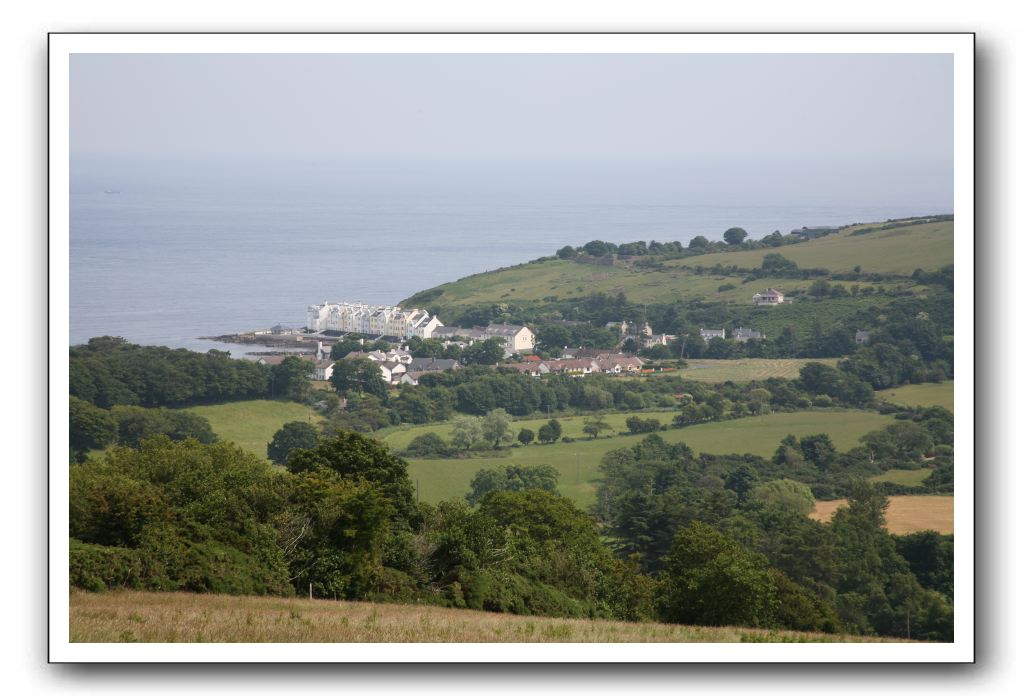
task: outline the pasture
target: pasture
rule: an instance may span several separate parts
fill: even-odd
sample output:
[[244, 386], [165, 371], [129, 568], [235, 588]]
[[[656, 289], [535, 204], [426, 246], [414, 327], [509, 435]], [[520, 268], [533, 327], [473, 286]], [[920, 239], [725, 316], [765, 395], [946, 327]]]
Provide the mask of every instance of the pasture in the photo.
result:
[[283, 424], [292, 421], [303, 421], [318, 424], [321, 418], [315, 411], [307, 406], [293, 402], [270, 400], [252, 400], [213, 405], [189, 407], [185, 410], [195, 413], [208, 419], [213, 430], [221, 440], [234, 442], [244, 449], [266, 459], [266, 446]]
[[[892, 534], [909, 534], [920, 531], [931, 530], [944, 534], [950, 534], [954, 532], [953, 518], [954, 496], [914, 496], [890, 496], [888, 509], [886, 515], [886, 526]], [[810, 514], [810, 518], [822, 521], [829, 521], [837, 509], [848, 504], [845, 498], [831, 501], [818, 501], [814, 510]]]
[[895, 469], [891, 469], [881, 474], [872, 477], [868, 480], [873, 483], [889, 482], [910, 487], [921, 486], [926, 479], [933, 473], [933, 469], [927, 468], [920, 468], [911, 470]]
[[954, 413], [954, 380], [949, 380], [939, 383], [929, 383], [913, 384], [878, 392], [878, 397], [893, 404], [911, 407], [941, 406]]
[[70, 594], [70, 641], [94, 643], [132, 642], [245, 643], [457, 643], [552, 642], [556, 643], [671, 642], [907, 642], [902, 640], [730, 627], [704, 627], [667, 624], [537, 617], [427, 606], [338, 601], [319, 599], [119, 591], [97, 594], [74, 590]]
[[[583, 416], [559, 418], [566, 436], [583, 438], [571, 443], [509, 447], [492, 456], [463, 459], [425, 459], [409, 461], [409, 475], [417, 485], [421, 500], [432, 502], [464, 496], [468, 492], [472, 477], [480, 469], [510, 464], [529, 466], [548, 464], [560, 471], [558, 491], [585, 509], [595, 502], [595, 495], [600, 476], [599, 467], [601, 459], [609, 450], [635, 445], [645, 435], [620, 435], [592, 440], [582, 434]], [[670, 443], [684, 442], [695, 451], [717, 454], [751, 453], [766, 457], [771, 456], [782, 438], [789, 434], [799, 437], [822, 432], [828, 433], [841, 452], [857, 445], [860, 436], [893, 422], [893, 418], [870, 411], [820, 409], [790, 413], [781, 413], [670, 429], [657, 433]], [[433, 431], [448, 439], [451, 424], [438, 424], [397, 430], [383, 435], [382, 439], [394, 449], [401, 450], [417, 435]], [[641, 412], [608, 415], [607, 422], [625, 431], [624, 421], [628, 416], [657, 417], [665, 424], [670, 423], [671, 412]], [[515, 421], [513, 431], [526, 427], [536, 431], [547, 419]]]
[[818, 239], [785, 247], [709, 254], [668, 262], [672, 265], [708, 267], [720, 264], [727, 266], [736, 265], [742, 268], [759, 268], [766, 253], [780, 253], [803, 268], [826, 268], [835, 272], [850, 272], [859, 265], [862, 273], [892, 273], [908, 275], [918, 268], [933, 271], [953, 263], [954, 221], [945, 221], [879, 231], [861, 235], [852, 235], [856, 228]]
[[801, 368], [808, 363], [813, 362], [822, 363], [833, 367], [838, 363], [838, 358], [800, 359], [773, 359], [751, 358], [749, 359], [727, 360], [695, 359], [688, 360], [688, 367], [673, 374], [685, 379], [703, 382], [718, 383], [727, 381], [738, 382], [746, 382], [771, 378], [797, 379]]

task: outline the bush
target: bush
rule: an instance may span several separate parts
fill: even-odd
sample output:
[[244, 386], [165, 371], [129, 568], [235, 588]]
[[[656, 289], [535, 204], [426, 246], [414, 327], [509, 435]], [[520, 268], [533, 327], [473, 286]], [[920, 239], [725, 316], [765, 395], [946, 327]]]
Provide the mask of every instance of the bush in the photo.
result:
[[437, 434], [432, 432], [415, 437], [406, 448], [403, 454], [406, 456], [418, 458], [447, 458], [453, 456], [454, 452], [453, 448]]

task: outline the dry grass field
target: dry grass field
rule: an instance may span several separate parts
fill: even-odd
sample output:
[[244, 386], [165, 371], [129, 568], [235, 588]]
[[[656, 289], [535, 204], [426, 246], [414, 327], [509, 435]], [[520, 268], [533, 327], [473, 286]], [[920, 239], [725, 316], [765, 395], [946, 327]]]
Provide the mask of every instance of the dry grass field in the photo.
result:
[[734, 360], [690, 359], [685, 369], [671, 374], [689, 380], [713, 383], [729, 381], [738, 382], [747, 382], [755, 380], [765, 380], [772, 377], [788, 379], [795, 379], [799, 377], [799, 370], [809, 362], [819, 362], [833, 367], [838, 363], [838, 358], [798, 359], [776, 359], [748, 358]]
[[288, 598], [119, 591], [97, 594], [74, 590], [70, 594], [70, 632], [71, 642], [215, 642], [219, 643], [280, 642], [374, 643], [379, 642], [459, 642], [470, 643], [541, 642], [564, 643], [603, 642], [906, 642], [900, 640], [728, 627], [707, 627], [522, 616], [424, 606]]
[[[933, 530], [943, 534], [953, 534], [953, 514], [954, 500], [953, 496], [890, 496], [889, 500], [890, 504], [886, 515], [887, 529], [894, 534], [908, 534], [920, 531]], [[837, 509], [847, 504], [845, 498], [832, 501], [818, 501], [815, 508], [810, 514], [811, 518], [822, 521], [829, 520]]]

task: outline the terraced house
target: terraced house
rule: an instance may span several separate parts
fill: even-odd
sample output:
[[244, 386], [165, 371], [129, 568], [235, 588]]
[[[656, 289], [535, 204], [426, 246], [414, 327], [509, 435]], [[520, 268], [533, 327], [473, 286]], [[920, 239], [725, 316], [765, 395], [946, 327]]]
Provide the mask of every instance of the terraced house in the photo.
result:
[[325, 300], [322, 304], [310, 305], [307, 309], [307, 330], [312, 331], [333, 331], [345, 333], [356, 333], [374, 336], [391, 336], [401, 338], [416, 336], [426, 339], [432, 337], [435, 329], [444, 325], [436, 317], [432, 317], [425, 309], [406, 309], [396, 306], [370, 305], [363, 303], [352, 303], [346, 302], [330, 303]]

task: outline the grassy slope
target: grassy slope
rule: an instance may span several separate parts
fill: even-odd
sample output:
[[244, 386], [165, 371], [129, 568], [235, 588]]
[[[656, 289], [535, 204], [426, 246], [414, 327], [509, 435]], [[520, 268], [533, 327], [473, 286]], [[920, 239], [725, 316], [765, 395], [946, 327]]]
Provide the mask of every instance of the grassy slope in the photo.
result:
[[933, 473], [933, 470], [929, 468], [921, 468], [919, 469], [906, 470], [900, 469], [892, 469], [871, 478], [869, 480], [876, 483], [883, 482], [889, 482], [912, 487], [922, 485], [923, 481]]
[[952, 380], [939, 383], [926, 383], [904, 386], [893, 389], [878, 392], [878, 396], [882, 399], [895, 404], [913, 407], [918, 406], [940, 406], [954, 412], [954, 384]]
[[[762, 281], [756, 284], [742, 284], [742, 277], [723, 275], [696, 275], [680, 266], [736, 265], [743, 268], [759, 267], [765, 253], [779, 252], [803, 267], [822, 267], [838, 272], [849, 272], [859, 264], [863, 273], [892, 272], [907, 275], [917, 268], [935, 270], [953, 261], [953, 222], [941, 222], [851, 236], [855, 228], [816, 240], [775, 249], [734, 252], [722, 252], [666, 262], [662, 269], [644, 269], [640, 267], [598, 266], [554, 259], [539, 263], [525, 264], [481, 274], [438, 286], [440, 294], [429, 300], [430, 306], [453, 307], [488, 303], [541, 301], [552, 296], [560, 300], [578, 299], [599, 291], [615, 293], [622, 289], [633, 302], [662, 303], [698, 297], [740, 305], [748, 305], [752, 294], [765, 282], [790, 291], [807, 287], [812, 281], [794, 280]], [[734, 289], [721, 292], [717, 289], [724, 284], [736, 285]], [[890, 284], [880, 283], [874, 287], [889, 288]]]
[[[628, 435], [573, 442], [510, 448], [504, 452], [511, 456], [447, 460], [410, 460], [410, 477], [418, 482], [421, 500], [431, 502], [460, 497], [467, 493], [472, 476], [481, 468], [491, 468], [506, 464], [533, 465], [548, 464], [557, 468], [560, 474], [559, 491], [584, 508], [593, 503], [599, 478], [599, 462], [607, 451], [636, 444], [643, 436]], [[696, 451], [720, 454], [748, 452], [770, 457], [782, 438], [791, 433], [798, 437], [821, 432], [829, 433], [839, 451], [853, 447], [862, 435], [892, 422], [892, 418], [869, 411], [850, 411], [830, 409], [778, 414], [671, 429], [658, 433], [668, 442], [684, 442]], [[401, 449], [416, 435], [432, 431], [447, 437], [450, 433], [450, 424], [420, 426], [386, 433], [381, 438], [395, 449]], [[570, 418], [560, 418], [566, 435], [582, 437], [583, 415]], [[536, 430], [546, 419], [515, 422], [515, 428], [527, 427]], [[624, 419], [632, 414], [615, 414], [608, 417], [608, 422], [623, 429]], [[656, 417], [667, 425], [672, 413], [639, 413], [642, 417]]]
[[915, 269], [934, 270], [953, 262], [953, 241], [954, 223], [950, 221], [918, 225], [851, 236], [855, 228], [805, 243], [774, 249], [714, 253], [671, 262], [669, 264], [693, 266], [736, 265], [743, 268], [759, 267], [765, 254], [777, 251], [803, 268], [822, 267], [837, 272], [849, 272], [859, 264], [862, 273], [896, 273], [909, 276]]
[[307, 406], [292, 402], [268, 400], [253, 400], [206, 406], [198, 406], [185, 409], [208, 418], [213, 430], [221, 440], [233, 442], [262, 458], [266, 458], [266, 448], [275, 433], [284, 423], [292, 421], [305, 421], [318, 424], [320, 418], [317, 413]]
[[[889, 509], [886, 514], [886, 526], [892, 534], [908, 534], [920, 531], [933, 530], [943, 534], [952, 534], [954, 530], [953, 523], [954, 496], [931, 496], [921, 495], [919, 496], [889, 496]], [[828, 521], [837, 509], [847, 504], [845, 499], [830, 501], [818, 501], [815, 509], [809, 517], [822, 521]]]
[[663, 624], [535, 617], [425, 606], [269, 597], [257, 597], [176, 593], [112, 592], [96, 594], [72, 590], [70, 597], [70, 641], [75, 642], [297, 642], [347, 643], [404, 642], [760, 642], [906, 642], [899, 640], [727, 627], [697, 627]]

